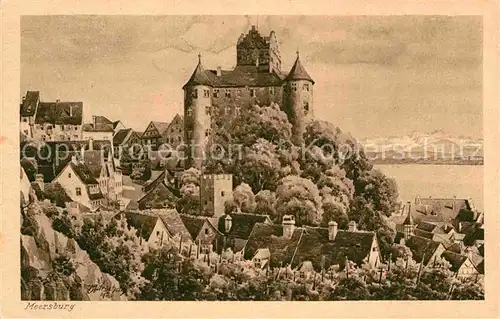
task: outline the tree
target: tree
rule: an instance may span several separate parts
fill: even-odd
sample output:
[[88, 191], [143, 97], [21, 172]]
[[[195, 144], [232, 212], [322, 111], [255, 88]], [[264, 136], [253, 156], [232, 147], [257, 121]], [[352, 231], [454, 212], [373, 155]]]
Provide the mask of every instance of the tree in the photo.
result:
[[255, 211], [256, 214], [264, 215], [268, 215], [273, 220], [277, 217], [276, 208], [276, 195], [274, 192], [267, 190], [262, 190], [256, 194], [255, 199], [256, 204]]
[[193, 185], [198, 186], [200, 185], [201, 171], [196, 168], [192, 167], [182, 172], [179, 179], [179, 183], [181, 187], [187, 185]]
[[51, 183], [46, 185], [44, 191], [44, 197], [49, 200], [57, 206], [62, 208], [66, 207], [65, 203], [70, 202], [72, 202], [72, 200], [66, 192], [64, 188], [58, 183], [57, 182], [55, 183]]
[[327, 300], [365, 300], [369, 299], [370, 294], [367, 286], [365, 282], [361, 278], [356, 275], [351, 276], [342, 278], [337, 285], [333, 290]]
[[398, 207], [398, 195], [397, 186], [394, 180], [387, 177], [378, 170], [371, 170], [362, 173], [358, 179], [354, 181], [356, 195], [363, 197], [366, 201], [370, 203], [375, 211], [379, 211], [388, 217], [395, 213]]
[[334, 198], [330, 198], [323, 201], [322, 208], [323, 212], [321, 225], [327, 228], [329, 221], [333, 221], [337, 222], [339, 228], [346, 229], [349, 221], [349, 218], [346, 212], [346, 210], [342, 203], [337, 202]]
[[34, 181], [35, 179], [35, 175], [37, 174], [38, 170], [38, 165], [35, 158], [31, 158], [25, 157], [20, 161], [21, 166], [24, 170], [27, 176], [30, 181]]
[[456, 300], [484, 300], [485, 296], [484, 295], [484, 288], [482, 284], [475, 281], [474, 279], [470, 278], [471, 279], [466, 279], [462, 281], [456, 281], [451, 297], [451, 299]]
[[322, 212], [321, 205], [321, 199], [318, 188], [316, 186], [312, 181], [301, 177], [291, 175], [281, 179], [278, 187], [276, 191], [277, 202], [276, 203], [276, 208], [280, 219], [285, 215], [293, 215], [298, 225], [309, 224], [320, 224]]
[[242, 183], [235, 188], [233, 192], [233, 200], [236, 205], [240, 208], [242, 212], [247, 213], [252, 213], [255, 209], [255, 195], [254, 195], [251, 187], [247, 183]]

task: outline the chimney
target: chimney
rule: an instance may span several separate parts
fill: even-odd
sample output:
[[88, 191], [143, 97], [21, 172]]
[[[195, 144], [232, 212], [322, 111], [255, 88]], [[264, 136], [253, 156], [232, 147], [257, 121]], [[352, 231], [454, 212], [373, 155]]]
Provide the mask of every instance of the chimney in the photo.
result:
[[348, 231], [351, 232], [355, 232], [357, 231], [356, 222], [354, 221], [350, 221], [348, 225]]
[[338, 230], [338, 226], [337, 222], [333, 221], [330, 221], [328, 224], [328, 228], [329, 240], [332, 241], [335, 239]]
[[259, 67], [259, 58], [257, 58], [255, 63], [256, 67]]
[[458, 225], [458, 232], [461, 233], [462, 229], [462, 222], [459, 222]]
[[232, 226], [232, 219], [230, 215], [229, 214], [227, 215], [226, 216], [224, 220], [225, 224], [224, 223], [225, 227], [225, 231], [227, 234], [230, 230]]
[[93, 138], [91, 138], [93, 137], [89, 138], [89, 150], [91, 150], [92, 152], [93, 148]]
[[80, 160], [82, 163], [84, 159], [85, 149], [83, 145], [80, 152]]
[[36, 174], [35, 177], [35, 181], [38, 185], [43, 192], [44, 190], [44, 178], [43, 174]]
[[95, 129], [96, 127], [96, 117], [94, 114], [92, 117], [92, 124]]
[[78, 164], [77, 157], [76, 155], [72, 155], [71, 160], [72, 163], [76, 165]]
[[290, 215], [284, 215], [283, 218], [282, 222], [283, 230], [283, 236], [285, 239], [289, 239], [292, 237], [295, 227], [295, 221], [294, 216]]
[[70, 105], [69, 108], [69, 116], [72, 117], [73, 115], [73, 105]]
[[420, 205], [421, 203], [420, 197], [418, 194], [415, 199], [415, 205]]
[[217, 66], [217, 73], [216, 73], [219, 78], [222, 74], [221, 66]]

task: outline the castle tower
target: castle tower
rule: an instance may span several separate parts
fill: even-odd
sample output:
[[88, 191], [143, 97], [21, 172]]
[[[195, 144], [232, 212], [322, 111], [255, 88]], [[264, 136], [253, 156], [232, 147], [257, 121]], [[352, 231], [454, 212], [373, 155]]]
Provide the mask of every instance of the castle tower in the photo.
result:
[[411, 213], [411, 205], [409, 201], [408, 204], [408, 213], [406, 218], [403, 223], [404, 227], [404, 237], [405, 241], [409, 239], [410, 237], [414, 235], [415, 225], [412, 214]]
[[184, 135], [187, 146], [187, 160], [186, 167], [194, 166], [200, 169], [203, 162], [206, 142], [210, 134], [211, 123], [212, 121], [211, 114], [212, 110], [211, 95], [212, 82], [210, 76], [210, 72], [204, 70], [201, 61], [201, 55], [198, 55], [199, 60], [196, 68], [187, 83], [183, 86], [184, 94]]
[[217, 217], [224, 215], [225, 201], [233, 199], [233, 182], [232, 175], [228, 174], [208, 174], [201, 176], [200, 187], [200, 200], [202, 215]]
[[284, 85], [283, 108], [292, 126], [292, 139], [294, 143], [301, 144], [303, 139], [303, 135], [307, 121], [313, 117], [313, 90], [314, 82], [300, 62], [299, 53], [297, 50], [297, 57], [293, 66], [287, 77], [285, 79]]

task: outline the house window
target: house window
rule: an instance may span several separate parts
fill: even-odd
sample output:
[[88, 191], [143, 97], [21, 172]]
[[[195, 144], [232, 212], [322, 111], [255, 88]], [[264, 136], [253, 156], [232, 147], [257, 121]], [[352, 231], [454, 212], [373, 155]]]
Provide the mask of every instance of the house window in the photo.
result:
[[78, 126], [76, 126], [75, 125], [74, 130], [77, 130], [78, 128]]
[[292, 82], [291, 87], [293, 91], [297, 91], [296, 83], [293, 83]]
[[236, 106], [235, 110], [235, 114], [238, 115], [241, 113], [241, 107], [240, 106]]
[[65, 140], [65, 135], [60, 135], [60, 140]]
[[225, 192], [223, 191], [221, 191], [221, 197], [224, 197], [225, 196]]
[[76, 196], [81, 196], [81, 189], [82, 188], [78, 187], [76, 189]]
[[303, 86], [303, 90], [307, 91], [311, 90], [310, 89], [309, 83], [304, 83]]
[[62, 124], [61, 123], [60, 127], [63, 132], [64, 130], [64, 125]]
[[205, 230], [205, 235], [208, 235], [209, 234], [209, 230], [207, 227]]
[[230, 98], [231, 97], [231, 93], [230, 89], [226, 89], [225, 92], [225, 96], [226, 98]]
[[269, 87], [269, 93], [271, 94], [275, 94], [275, 88], [273, 87]]
[[198, 96], [197, 89], [193, 89], [192, 93], [192, 97], [196, 99]]
[[160, 234], [160, 231], [157, 231], [156, 234], [157, 238]]
[[206, 129], [205, 131], [205, 135], [207, 138], [210, 134], [210, 129]]
[[239, 97], [241, 94], [241, 89], [237, 89], [236, 92]]
[[205, 109], [206, 116], [207, 115], [211, 115], [211, 110], [210, 106], [206, 106]]
[[46, 140], [46, 136], [45, 135], [41, 135], [41, 138], [44, 142]]
[[71, 178], [72, 176], [72, 174], [70, 173], [68, 173], [68, 178]]
[[182, 137], [180, 136], [178, 136], [178, 141], [181, 142], [182, 141]]
[[23, 118], [23, 122], [27, 122], [27, 119], [25, 118]]
[[256, 97], [256, 90], [254, 89], [250, 89], [250, 97]]
[[28, 130], [24, 130], [24, 134], [27, 135], [28, 135]]
[[218, 98], [219, 96], [219, 89], [214, 89], [213, 92], [213, 96], [214, 98]]
[[206, 98], [210, 97], [210, 91], [206, 89], [204, 89], [204, 98]]

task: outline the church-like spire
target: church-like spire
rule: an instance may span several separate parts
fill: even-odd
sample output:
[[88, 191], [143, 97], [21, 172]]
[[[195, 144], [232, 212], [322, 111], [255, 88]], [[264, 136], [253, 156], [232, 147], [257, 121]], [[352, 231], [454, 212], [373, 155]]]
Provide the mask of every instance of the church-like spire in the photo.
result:
[[406, 219], [404, 220], [403, 225], [409, 225], [413, 226], [414, 224], [414, 220], [411, 211], [411, 205], [409, 201], [408, 203], [408, 211]]
[[299, 51], [298, 48], [296, 52], [297, 56], [297, 57], [293, 66], [291, 70], [287, 76], [285, 80], [287, 81], [296, 80], [306, 80], [312, 82], [313, 84], [315, 83], [302, 65], [300, 61], [299, 55]]
[[201, 59], [201, 54], [198, 54], [198, 64], [190, 78], [184, 86], [183, 89], [187, 86], [199, 85], [203, 85], [212, 86], [212, 82], [210, 78], [209, 72], [205, 71], [202, 64]]

